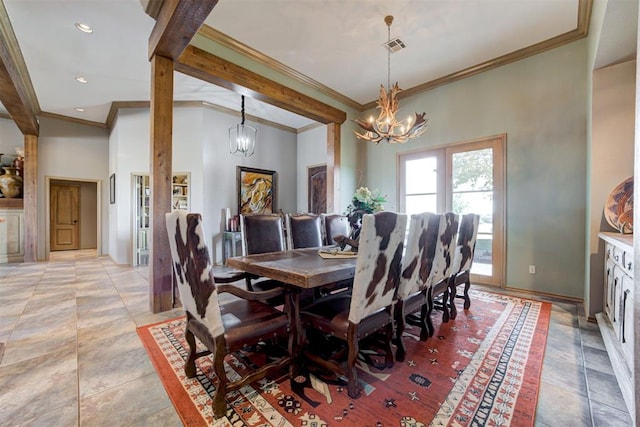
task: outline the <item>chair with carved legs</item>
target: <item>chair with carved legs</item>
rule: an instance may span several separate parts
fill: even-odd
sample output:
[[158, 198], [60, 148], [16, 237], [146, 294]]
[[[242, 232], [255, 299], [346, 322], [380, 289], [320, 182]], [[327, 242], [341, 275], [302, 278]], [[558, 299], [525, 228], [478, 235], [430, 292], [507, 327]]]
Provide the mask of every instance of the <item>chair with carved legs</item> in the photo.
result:
[[[402, 338], [407, 322], [407, 316], [419, 311], [426, 311], [427, 295], [433, 276], [432, 271], [442, 270], [442, 265], [437, 265], [437, 261], [445, 259], [436, 257], [436, 248], [441, 230], [445, 228], [445, 219], [444, 215], [424, 212], [420, 214], [411, 215], [405, 252], [402, 263], [402, 268], [395, 310], [396, 334], [396, 342], [397, 346], [396, 357], [397, 361], [404, 361], [406, 350]], [[429, 334], [426, 317], [421, 316], [414, 322], [408, 322], [421, 328], [420, 339], [424, 341], [428, 338]]]
[[[466, 214], [461, 216], [456, 247], [454, 251], [453, 261], [449, 280], [450, 296], [451, 318], [454, 319], [458, 313], [455, 306], [455, 298], [461, 298], [465, 300], [463, 306], [465, 310], [470, 308], [470, 300], [469, 296], [470, 282], [470, 270], [472, 266], [474, 255], [479, 223], [479, 215], [475, 214]], [[465, 284], [462, 296], [457, 294], [457, 286], [463, 283]]]
[[[391, 343], [393, 336], [393, 307], [399, 281], [404, 238], [406, 231], [406, 215], [390, 212], [380, 212], [364, 215], [353, 286], [351, 295], [341, 293], [322, 298], [301, 312], [302, 321], [309, 338], [314, 330], [346, 344], [347, 361], [345, 367], [338, 359], [326, 358], [312, 351], [304, 351], [306, 358], [321, 367], [348, 378], [348, 395], [353, 398], [359, 397], [357, 373], [355, 365], [359, 349], [359, 341], [381, 330], [385, 330], [385, 366], [393, 366], [394, 358]], [[306, 342], [307, 347], [312, 343]]]
[[[175, 275], [182, 304], [186, 314], [187, 321], [185, 337], [189, 347], [189, 355], [184, 367], [186, 376], [192, 379], [196, 374], [196, 359], [213, 353], [213, 366], [218, 382], [213, 401], [213, 411], [216, 418], [224, 417], [226, 409], [225, 395], [286, 367], [291, 361], [291, 357], [287, 355], [256, 370], [234, 381], [229, 381], [225, 373], [224, 362], [225, 356], [235, 351], [261, 342], [288, 335], [289, 320], [286, 314], [260, 301], [265, 299], [272, 298], [282, 293], [281, 288], [265, 292], [250, 292], [232, 285], [216, 285], [210, 260], [200, 214], [192, 214], [182, 210], [176, 210], [166, 215], [166, 223]], [[219, 304], [218, 293], [227, 292], [239, 297], [223, 305]], [[208, 350], [201, 352], [196, 352], [196, 337]], [[289, 342], [289, 352], [292, 348], [292, 342]]]
[[[263, 214], [244, 214], [240, 215], [241, 240], [243, 255], [247, 255], [286, 251], [286, 246], [284, 228], [284, 220], [282, 216], [278, 214], [273, 214], [265, 213]], [[282, 282], [246, 273], [246, 286], [249, 291], [265, 291], [284, 286]], [[282, 304], [284, 299], [280, 297], [268, 301], [269, 304], [276, 306]]]
[[429, 336], [433, 336], [434, 328], [431, 319], [431, 314], [435, 305], [434, 300], [437, 296], [443, 294], [441, 308], [443, 311], [442, 320], [444, 323], [448, 322], [450, 316], [448, 300], [449, 298], [449, 278], [451, 269], [453, 250], [452, 246], [455, 242], [459, 224], [460, 215], [450, 212], [443, 214], [445, 217], [445, 226], [440, 235], [438, 245], [436, 249], [436, 256], [443, 260], [441, 269], [434, 272], [434, 277], [427, 296], [427, 311], [424, 315], [430, 330]]

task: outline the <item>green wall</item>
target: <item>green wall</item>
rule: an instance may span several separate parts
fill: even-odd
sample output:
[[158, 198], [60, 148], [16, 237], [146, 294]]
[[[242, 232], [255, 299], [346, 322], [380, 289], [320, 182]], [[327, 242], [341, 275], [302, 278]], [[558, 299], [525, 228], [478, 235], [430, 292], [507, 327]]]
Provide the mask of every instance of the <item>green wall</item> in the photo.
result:
[[[498, 134], [507, 134], [506, 163], [506, 260], [505, 286], [578, 298], [584, 298], [586, 202], [587, 38], [526, 59], [401, 100], [401, 114], [426, 111], [430, 128], [424, 136], [403, 146], [376, 145], [357, 140], [353, 135], [350, 119], [369, 116], [369, 112], [359, 113], [316, 91], [238, 55], [202, 37], [193, 41], [196, 45], [347, 112], [348, 120], [342, 125], [342, 165], [340, 185], [341, 204], [336, 211], [345, 209], [356, 186], [363, 185], [380, 189], [390, 199], [386, 209], [395, 209], [397, 205], [396, 153], [448, 144]], [[527, 268], [531, 264], [536, 264], [536, 275], [530, 275]], [[378, 90], [372, 87], [372, 101]]]
[[[437, 146], [493, 135], [506, 133], [506, 287], [515, 288], [579, 298], [584, 297], [586, 189], [587, 47], [586, 38], [561, 47], [400, 101], [401, 116], [414, 111], [427, 113], [429, 128], [424, 136], [403, 146], [370, 144], [366, 148], [366, 186], [379, 189], [389, 197], [388, 210], [397, 207], [396, 153]], [[536, 275], [528, 274], [529, 264], [536, 264]]]

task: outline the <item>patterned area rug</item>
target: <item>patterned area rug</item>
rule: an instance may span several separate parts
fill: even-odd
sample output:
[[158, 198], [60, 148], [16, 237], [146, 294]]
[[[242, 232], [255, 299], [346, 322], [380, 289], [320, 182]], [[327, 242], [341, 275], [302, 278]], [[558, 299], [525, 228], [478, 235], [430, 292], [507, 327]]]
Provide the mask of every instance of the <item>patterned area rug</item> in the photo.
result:
[[[362, 393], [358, 399], [348, 398], [346, 383], [339, 379], [311, 374], [304, 388], [292, 390], [286, 372], [279, 378], [264, 379], [227, 396], [228, 410], [225, 418], [214, 420], [211, 405], [216, 382], [210, 357], [199, 358], [197, 378], [186, 379], [183, 369], [185, 357], [184, 317], [138, 328], [138, 332], [163, 383], [185, 426], [215, 425], [220, 426], [326, 426], [340, 425], [385, 426], [503, 425], [533, 426], [541, 371], [550, 315], [551, 304], [472, 290], [472, 307], [466, 311], [459, 309], [457, 319], [442, 324], [440, 312], [434, 312], [435, 335], [425, 342], [418, 341], [418, 328], [408, 328], [405, 334], [407, 357], [404, 363], [396, 362], [393, 368], [379, 370], [364, 352], [358, 364]], [[227, 374], [232, 378], [242, 374], [254, 362], [243, 353], [235, 353], [226, 359]]]

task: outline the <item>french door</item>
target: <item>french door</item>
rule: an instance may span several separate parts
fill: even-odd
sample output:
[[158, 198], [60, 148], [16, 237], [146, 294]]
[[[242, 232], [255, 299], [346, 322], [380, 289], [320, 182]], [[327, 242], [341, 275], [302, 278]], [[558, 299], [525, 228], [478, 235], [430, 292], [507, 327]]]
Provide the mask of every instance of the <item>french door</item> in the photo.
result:
[[471, 274], [472, 282], [503, 286], [504, 272], [504, 213], [505, 209], [504, 150], [506, 135], [499, 135], [466, 142], [454, 144], [441, 148], [403, 154], [398, 155], [399, 187], [399, 196], [398, 205], [401, 211], [411, 214], [423, 212], [444, 212], [451, 211], [459, 214], [474, 213], [481, 215]]

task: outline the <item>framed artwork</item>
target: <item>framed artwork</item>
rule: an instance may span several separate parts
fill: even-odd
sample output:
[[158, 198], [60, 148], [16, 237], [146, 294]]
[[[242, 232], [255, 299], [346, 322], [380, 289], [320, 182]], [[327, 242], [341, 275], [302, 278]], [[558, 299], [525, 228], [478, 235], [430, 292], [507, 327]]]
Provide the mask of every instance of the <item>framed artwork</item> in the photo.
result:
[[113, 174], [111, 174], [109, 184], [110, 182], [110, 204], [115, 204], [115, 186], [116, 188], [115, 181], [115, 173]]
[[238, 214], [271, 213], [275, 212], [276, 206], [276, 188], [275, 171], [259, 169], [237, 166], [237, 188]]

